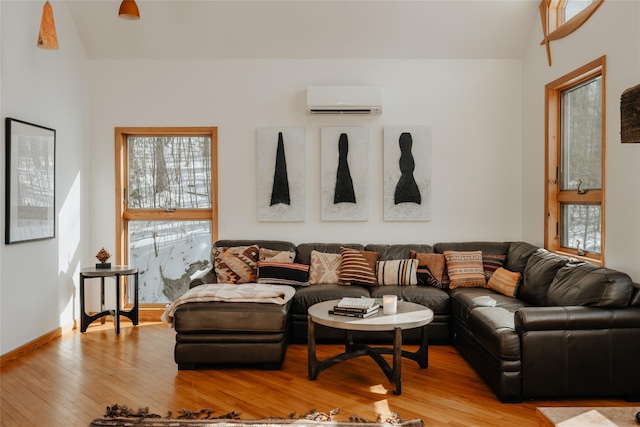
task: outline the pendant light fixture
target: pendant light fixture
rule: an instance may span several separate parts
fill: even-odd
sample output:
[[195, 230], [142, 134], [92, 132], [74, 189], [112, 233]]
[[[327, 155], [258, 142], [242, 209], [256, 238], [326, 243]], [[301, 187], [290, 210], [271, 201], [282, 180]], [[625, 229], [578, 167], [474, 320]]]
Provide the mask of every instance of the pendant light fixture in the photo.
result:
[[123, 0], [120, 6], [119, 11], [119, 17], [126, 20], [140, 20], [140, 15], [138, 7], [134, 0]]
[[53, 50], [59, 49], [52, 7], [48, 0], [46, 1], [43, 10], [40, 29], [37, 43], [37, 47], [44, 49]]

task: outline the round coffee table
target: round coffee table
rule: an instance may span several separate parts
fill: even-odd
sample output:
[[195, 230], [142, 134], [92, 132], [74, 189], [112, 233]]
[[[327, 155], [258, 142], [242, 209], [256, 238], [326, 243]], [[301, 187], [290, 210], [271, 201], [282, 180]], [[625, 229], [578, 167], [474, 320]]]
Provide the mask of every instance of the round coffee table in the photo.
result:
[[[336, 364], [359, 356], [368, 355], [378, 364], [390, 382], [395, 385], [394, 395], [401, 394], [401, 358], [405, 357], [417, 362], [421, 368], [428, 368], [428, 352], [427, 325], [432, 322], [434, 314], [432, 310], [419, 304], [402, 301], [398, 302], [397, 313], [393, 315], [384, 315], [381, 307], [377, 314], [366, 318], [349, 317], [329, 314], [329, 310], [333, 309], [340, 300], [332, 300], [312, 305], [308, 311], [308, 374], [309, 380], [316, 380], [320, 372]], [[316, 324], [332, 328], [344, 330], [346, 335], [345, 352], [319, 362], [316, 356], [315, 327]], [[352, 336], [353, 331], [393, 331], [393, 348], [371, 347], [365, 344], [354, 343]], [[415, 352], [410, 352], [402, 349], [402, 329], [421, 328], [421, 337], [419, 349]], [[393, 367], [381, 356], [385, 354], [393, 354]]]

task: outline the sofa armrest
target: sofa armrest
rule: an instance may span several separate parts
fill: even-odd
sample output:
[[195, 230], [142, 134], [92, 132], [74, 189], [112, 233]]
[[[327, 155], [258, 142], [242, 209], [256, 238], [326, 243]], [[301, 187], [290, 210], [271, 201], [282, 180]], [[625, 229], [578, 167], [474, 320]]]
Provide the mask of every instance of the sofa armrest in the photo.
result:
[[212, 267], [211, 269], [202, 271], [198, 273], [192, 277], [189, 285], [189, 289], [193, 288], [193, 287], [209, 283], [217, 283], [217, 278]]
[[522, 307], [515, 312], [515, 329], [520, 334], [531, 331], [574, 330], [584, 330], [626, 328], [640, 328], [640, 307], [621, 307], [611, 308], [580, 306], [569, 306], [565, 307]]

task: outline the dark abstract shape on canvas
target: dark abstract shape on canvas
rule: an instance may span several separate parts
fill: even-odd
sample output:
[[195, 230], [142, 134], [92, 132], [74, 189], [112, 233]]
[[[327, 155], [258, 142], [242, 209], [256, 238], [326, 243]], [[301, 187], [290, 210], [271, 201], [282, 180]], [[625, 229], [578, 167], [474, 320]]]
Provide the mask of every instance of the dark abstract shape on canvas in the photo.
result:
[[399, 164], [401, 175], [395, 189], [395, 196], [394, 201], [396, 205], [400, 203], [412, 203], [421, 204], [421, 195], [413, 174], [415, 167], [415, 163], [412, 152], [412, 137], [410, 133], [405, 132], [400, 135], [399, 142], [401, 153]]
[[275, 170], [272, 191], [270, 206], [278, 204], [285, 204], [290, 205], [290, 196], [286, 160], [282, 132], [278, 132], [278, 140], [276, 158]]
[[334, 197], [334, 204], [341, 203], [356, 203], [356, 199], [351, 175], [347, 159], [349, 144], [347, 134], [342, 133], [339, 138], [339, 142], [338, 146], [339, 150], [339, 159]]

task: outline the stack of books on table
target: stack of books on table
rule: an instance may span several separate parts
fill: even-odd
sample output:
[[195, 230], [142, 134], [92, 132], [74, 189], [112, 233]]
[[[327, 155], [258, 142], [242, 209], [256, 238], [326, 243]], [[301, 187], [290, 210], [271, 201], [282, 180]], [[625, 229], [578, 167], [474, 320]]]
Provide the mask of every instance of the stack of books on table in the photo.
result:
[[374, 298], [354, 298], [344, 297], [333, 309], [329, 310], [329, 314], [353, 317], [365, 318], [373, 315], [378, 312], [380, 305]]

